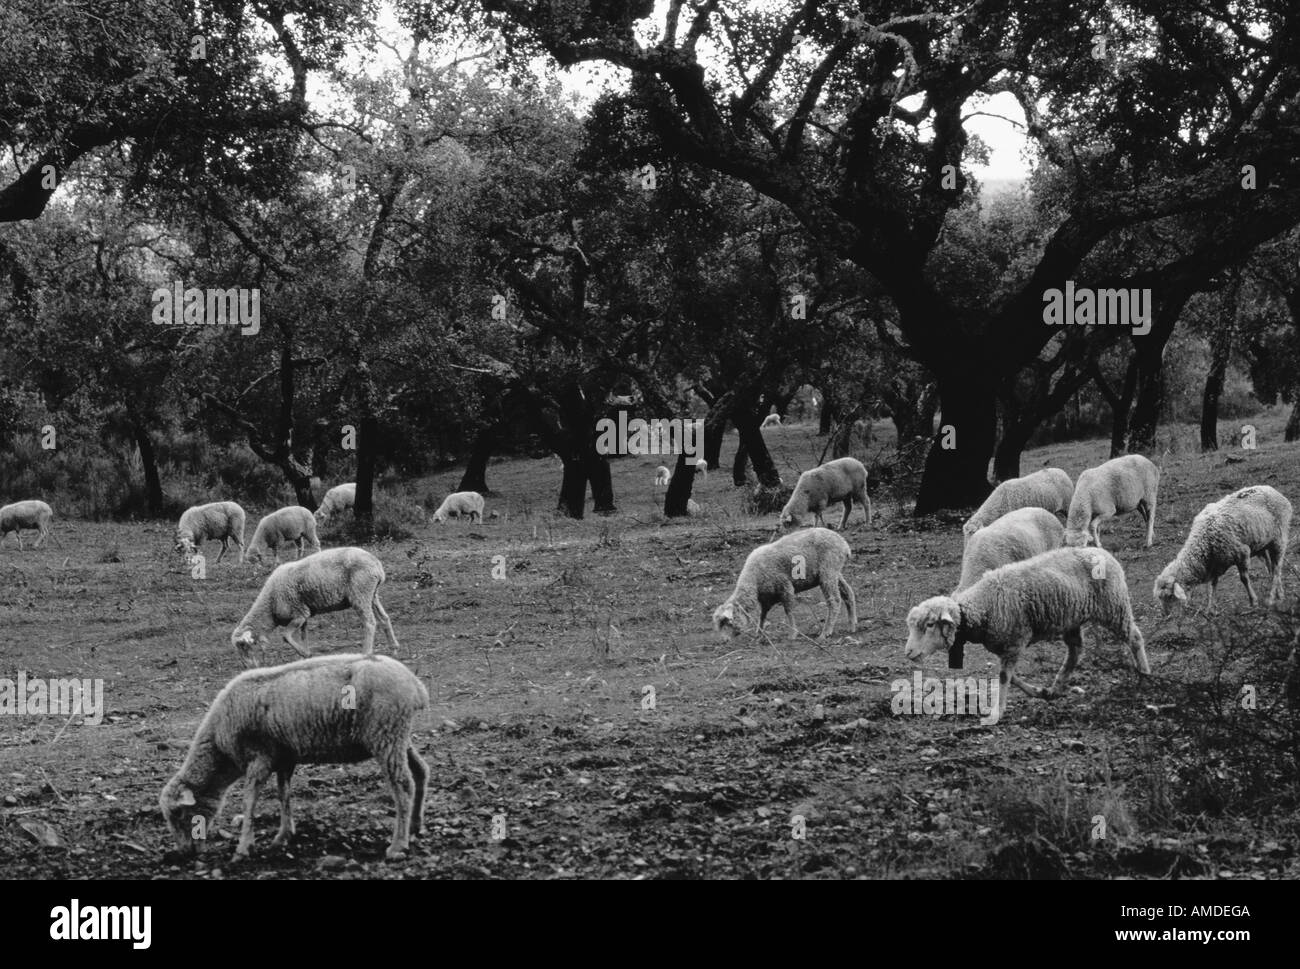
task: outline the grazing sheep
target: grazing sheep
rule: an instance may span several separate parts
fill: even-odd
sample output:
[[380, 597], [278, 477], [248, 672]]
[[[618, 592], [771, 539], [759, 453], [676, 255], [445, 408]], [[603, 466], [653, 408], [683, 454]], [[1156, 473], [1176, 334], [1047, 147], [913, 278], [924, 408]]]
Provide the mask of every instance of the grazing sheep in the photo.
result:
[[1074, 489], [1068, 474], [1059, 468], [1047, 468], [1019, 478], [1008, 479], [1000, 483], [963, 526], [964, 537], [968, 540], [977, 531], [1012, 511], [1023, 508], [1042, 508], [1054, 513], [1065, 513], [1069, 509]]
[[666, 487], [669, 483], [671, 475], [670, 470], [665, 466], [660, 466], [656, 469], [655, 476], [655, 485]]
[[337, 514], [353, 508], [355, 503], [356, 483], [346, 483], [335, 486], [327, 491], [316, 511], [314, 516], [317, 522], [323, 524], [329, 521]]
[[1153, 594], [1167, 615], [1188, 602], [1188, 589], [1205, 582], [1210, 584], [1207, 608], [1212, 610], [1218, 580], [1235, 565], [1253, 607], [1259, 600], [1250, 581], [1249, 560], [1256, 555], [1263, 557], [1272, 577], [1266, 604], [1272, 606], [1282, 593], [1283, 566], [1288, 544], [1292, 506], [1288, 499], [1271, 486], [1262, 485], [1246, 487], [1206, 506], [1195, 518], [1182, 549], [1154, 581]]
[[[1064, 548], [1051, 551], [989, 571], [971, 586], [949, 596], [935, 596], [914, 607], [907, 616], [909, 634], [905, 649], [908, 660], [919, 661], [937, 650], [950, 650], [967, 642], [980, 643], [1000, 659], [998, 705], [982, 723], [993, 725], [1005, 712], [1010, 683], [1032, 696], [1048, 699], [1062, 695], [1083, 647], [1081, 627], [1088, 622], [1103, 625], [1128, 643], [1135, 665], [1144, 675], [1150, 672], [1142, 634], [1135, 622], [1123, 569], [1115, 558], [1102, 549]], [[1024, 681], [1014, 672], [1022, 649], [1032, 643], [1062, 637], [1067, 645], [1066, 661], [1047, 690]]]
[[[267, 579], [253, 604], [231, 634], [231, 641], [248, 667], [264, 664], [269, 635], [276, 631], [300, 656], [311, 656], [310, 652], [293, 637], [294, 630], [301, 629], [305, 640], [307, 620], [317, 614], [338, 611], [351, 607], [361, 616], [364, 626], [363, 653], [373, 653], [376, 628], [376, 612], [383, 622], [387, 637], [395, 651], [399, 648], [390, 620], [378, 597], [378, 588], [387, 578], [380, 560], [362, 548], [344, 547], [324, 551], [278, 566]], [[253, 646], [258, 648], [260, 663], [253, 660]]]
[[756, 629], [761, 632], [769, 611], [778, 603], [784, 607], [790, 627], [790, 639], [798, 635], [793, 613], [796, 593], [820, 587], [828, 604], [828, 614], [818, 638], [823, 640], [832, 631], [841, 606], [841, 594], [848, 603], [850, 632], [856, 632], [857, 618], [854, 592], [843, 576], [843, 569], [852, 552], [843, 537], [826, 528], [814, 527], [790, 534], [755, 549], [748, 555], [731, 596], [716, 609], [713, 615], [713, 627], [719, 631], [726, 629], [732, 636], [749, 631], [757, 619]]
[[695, 468], [698, 476], [703, 480], [707, 480], [708, 470], [708, 463], [706, 459], [700, 456], [695, 462]]
[[851, 457], [845, 457], [828, 462], [801, 475], [788, 502], [782, 510], [780, 521], [783, 526], [797, 526], [801, 524], [800, 515], [812, 513], [817, 524], [824, 524], [822, 511], [834, 502], [843, 501], [844, 507], [841, 530], [846, 526], [851, 514], [854, 499], [864, 506], [867, 524], [871, 523], [872, 515], [870, 499], [867, 493], [867, 470], [861, 462]]
[[21, 552], [24, 548], [20, 531], [25, 528], [38, 531], [38, 536], [32, 547], [37, 548], [49, 535], [49, 528], [53, 515], [51, 507], [45, 502], [38, 500], [25, 500], [0, 507], [0, 544], [10, 532], [14, 532]]
[[246, 515], [241, 506], [231, 501], [221, 501], [190, 507], [180, 517], [174, 538], [174, 550], [190, 556], [194, 555], [205, 540], [220, 540], [222, 547], [217, 559], [218, 564], [226, 553], [232, 539], [239, 549], [239, 562], [243, 562], [245, 557], [244, 538]]
[[615, 395], [611, 393], [606, 400], [607, 405], [619, 407], [626, 407], [634, 405], [634, 395]]
[[449, 516], [461, 517], [468, 516], [472, 523], [476, 518], [481, 524], [484, 507], [484, 499], [481, 494], [471, 491], [452, 493], [446, 497], [433, 514], [432, 521], [441, 523], [446, 521]]
[[280, 805], [280, 828], [272, 844], [284, 845], [294, 833], [290, 796], [291, 777], [298, 763], [356, 763], [372, 758], [379, 762], [392, 789], [396, 807], [394, 830], [386, 855], [391, 859], [400, 857], [409, 847], [409, 838], [421, 833], [428, 768], [411, 743], [411, 731], [416, 718], [428, 705], [428, 692], [419, 679], [403, 664], [386, 656], [338, 654], [240, 673], [221, 690], [200, 723], [182, 766], [163, 788], [158, 803], [178, 849], [194, 853], [196, 831], [201, 839], [210, 836], [230, 785], [242, 775], [244, 782], [243, 822], [235, 857], [246, 858], [254, 841], [253, 820], [259, 787], [276, 774]]
[[766, 416], [761, 423], [760, 428], [764, 429], [781, 426], [781, 416], [775, 412]]
[[314, 552], [319, 552], [321, 547], [317, 534], [315, 517], [303, 506], [287, 506], [265, 516], [260, 520], [253, 537], [246, 550], [245, 558], [249, 560], [260, 560], [269, 550], [272, 554], [277, 565], [280, 545], [295, 544], [298, 553], [297, 558], [301, 558], [305, 547], [309, 544]]
[[1135, 510], [1140, 512], [1148, 526], [1146, 546], [1152, 546], [1157, 494], [1160, 470], [1144, 456], [1135, 454], [1112, 459], [1097, 467], [1084, 470], [1077, 479], [1066, 522], [1065, 543], [1071, 546], [1094, 544], [1100, 548], [1100, 528], [1102, 520]]
[[1008, 513], [975, 532], [967, 543], [964, 551], [960, 581], [955, 591], [960, 591], [972, 585], [987, 572], [1007, 564], [1031, 558], [1041, 553], [1062, 547], [1065, 528], [1053, 513], [1041, 507], [1025, 507]]

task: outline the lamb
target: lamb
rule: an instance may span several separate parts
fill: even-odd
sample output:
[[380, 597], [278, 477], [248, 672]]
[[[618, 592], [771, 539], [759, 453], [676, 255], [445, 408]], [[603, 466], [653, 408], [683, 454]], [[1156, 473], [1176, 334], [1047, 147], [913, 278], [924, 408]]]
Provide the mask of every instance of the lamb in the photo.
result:
[[708, 468], [708, 463], [706, 459], [700, 456], [695, 462], [695, 468], [698, 476], [703, 480], [707, 480]]
[[301, 558], [305, 547], [310, 544], [314, 552], [320, 552], [321, 547], [317, 534], [315, 517], [303, 506], [287, 506], [265, 516], [260, 520], [253, 537], [247, 548], [245, 558], [259, 561], [267, 551], [272, 552], [274, 560], [278, 565], [279, 546], [292, 543], [296, 546], [298, 553], [297, 558]]
[[1070, 507], [1074, 486], [1066, 472], [1058, 468], [1046, 468], [1022, 477], [1008, 479], [1000, 483], [963, 526], [964, 539], [968, 540], [977, 531], [1012, 511], [1023, 508], [1042, 508], [1054, 513], [1065, 513]]
[[793, 613], [796, 593], [820, 587], [828, 605], [828, 614], [818, 638], [825, 639], [833, 628], [841, 606], [841, 596], [848, 601], [850, 632], [856, 632], [857, 622], [855, 594], [843, 575], [844, 566], [853, 553], [844, 538], [830, 529], [814, 527], [787, 535], [753, 550], [747, 557], [732, 594], [713, 613], [713, 626], [720, 632], [725, 630], [733, 636], [750, 629], [756, 617], [758, 631], [762, 631], [768, 612], [779, 602], [784, 607], [792, 640], [798, 635]]
[[[378, 590], [386, 577], [380, 560], [363, 548], [343, 547], [324, 551], [278, 566], [267, 579], [250, 609], [232, 632], [231, 641], [247, 667], [264, 665], [269, 635], [277, 632], [300, 656], [312, 655], [293, 635], [295, 630], [301, 630], [305, 640], [307, 620], [317, 614], [338, 611], [351, 607], [361, 616], [364, 626], [363, 653], [373, 653], [376, 630], [376, 612], [383, 623], [386, 635], [394, 650], [399, 648], [391, 622], [379, 599]], [[258, 648], [259, 662], [253, 659], [253, 646]]]
[[1272, 577], [1266, 604], [1271, 607], [1282, 593], [1283, 567], [1288, 543], [1292, 506], [1287, 498], [1269, 485], [1245, 487], [1207, 506], [1195, 517], [1182, 549], [1154, 581], [1153, 594], [1167, 616], [1189, 601], [1187, 589], [1208, 581], [1210, 585], [1207, 609], [1212, 610], [1217, 581], [1235, 565], [1253, 608], [1259, 601], [1250, 580], [1249, 561], [1255, 555], [1263, 557]]
[[777, 427], [781, 426], [781, 416], [775, 412], [766, 416], [760, 424], [760, 429], [766, 429], [772, 427]]
[[471, 491], [452, 493], [446, 497], [433, 514], [432, 521], [441, 523], [446, 521], [449, 516], [461, 517], [468, 516], [472, 523], [476, 518], [481, 524], [484, 507], [484, 499], [481, 494]]
[[385, 856], [397, 860], [408, 850], [410, 838], [421, 833], [428, 768], [410, 740], [415, 719], [429, 705], [427, 688], [406, 666], [391, 657], [338, 653], [240, 673], [220, 691], [200, 723], [183, 764], [161, 791], [158, 803], [178, 850], [195, 853], [195, 838], [208, 838], [230, 785], [242, 775], [244, 782], [243, 821], [235, 858], [246, 858], [254, 842], [253, 819], [259, 787], [276, 774], [280, 805], [280, 828], [272, 843], [284, 845], [294, 833], [290, 795], [291, 777], [298, 763], [356, 763], [372, 758], [379, 762], [392, 789], [396, 807], [394, 831]]
[[656, 470], [655, 475], [655, 485], [666, 487], [669, 483], [671, 474], [669, 469], [665, 466], [660, 465]]
[[10, 532], [14, 532], [21, 552], [24, 548], [20, 531], [25, 528], [38, 531], [38, 536], [32, 547], [37, 548], [49, 535], [49, 528], [53, 515], [51, 507], [42, 500], [25, 500], [0, 507], [0, 544]]
[[801, 522], [800, 515], [813, 513], [818, 524], [824, 524], [822, 512], [828, 505], [843, 500], [844, 508], [841, 530], [847, 525], [855, 499], [864, 506], [868, 527], [872, 517], [871, 505], [867, 490], [867, 470], [861, 462], [851, 457], [845, 457], [828, 462], [801, 475], [788, 502], [782, 510], [780, 519], [782, 526], [798, 526]]
[[219, 501], [190, 507], [180, 517], [174, 538], [174, 550], [190, 556], [194, 555], [205, 540], [220, 540], [222, 547], [217, 559], [218, 564], [226, 553], [232, 540], [239, 549], [239, 562], [243, 562], [245, 557], [244, 536], [246, 516], [241, 506], [231, 501]]
[[981, 528], [971, 536], [964, 550], [960, 580], [955, 592], [971, 586], [987, 572], [1007, 564], [1031, 558], [1044, 552], [1059, 548], [1063, 545], [1064, 527], [1053, 513], [1041, 507], [1025, 507], [1007, 513], [989, 525]]
[[[981, 723], [995, 725], [1005, 712], [1009, 683], [1032, 696], [1047, 699], [1062, 696], [1083, 646], [1081, 628], [1085, 623], [1099, 623], [1127, 642], [1135, 665], [1144, 675], [1150, 672], [1143, 636], [1135, 622], [1124, 572], [1118, 561], [1105, 550], [1064, 547], [997, 568], [960, 592], [925, 600], [910, 611], [907, 620], [909, 634], [905, 649], [908, 659], [918, 661], [938, 650], [952, 650], [968, 641], [979, 643], [1001, 659], [997, 705]], [[1049, 688], [1045, 689], [1023, 681], [1014, 671], [1021, 652], [1030, 643], [1062, 637], [1067, 645], [1067, 658]]]
[[321, 524], [327, 523], [337, 514], [353, 508], [355, 503], [356, 483], [344, 483], [336, 486], [328, 490], [324, 496], [314, 515], [317, 522]]
[[1157, 494], [1160, 470], [1144, 456], [1135, 454], [1112, 459], [1097, 467], [1086, 469], [1078, 477], [1067, 517], [1065, 539], [1067, 546], [1083, 546], [1091, 543], [1100, 548], [1100, 526], [1102, 520], [1135, 510], [1140, 512], [1148, 526], [1146, 546], [1152, 546]]

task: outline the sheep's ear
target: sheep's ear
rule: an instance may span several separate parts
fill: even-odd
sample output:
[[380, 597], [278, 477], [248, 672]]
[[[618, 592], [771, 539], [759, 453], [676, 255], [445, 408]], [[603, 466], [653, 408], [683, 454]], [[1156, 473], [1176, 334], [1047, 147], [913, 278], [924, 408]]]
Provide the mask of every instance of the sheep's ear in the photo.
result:
[[1179, 583], [1175, 582], [1173, 589], [1174, 595], [1177, 600], [1184, 602], [1188, 601], [1188, 596], [1184, 588]]
[[179, 789], [177, 800], [177, 804], [183, 806], [196, 806], [196, 800], [193, 792], [189, 787], [183, 786]]
[[954, 627], [957, 621], [957, 617], [951, 608], [945, 607], [942, 611], [940, 617], [940, 623], [945, 623]]

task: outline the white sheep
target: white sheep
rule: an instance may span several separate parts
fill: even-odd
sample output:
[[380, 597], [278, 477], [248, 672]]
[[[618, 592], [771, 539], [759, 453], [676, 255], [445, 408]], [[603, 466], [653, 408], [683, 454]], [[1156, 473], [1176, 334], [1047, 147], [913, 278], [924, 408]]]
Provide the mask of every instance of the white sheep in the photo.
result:
[[39, 533], [33, 547], [38, 547], [50, 534], [49, 528], [53, 515], [51, 507], [42, 500], [25, 500], [0, 507], [0, 544], [10, 532], [14, 532], [21, 552], [24, 548], [20, 531], [25, 528], [35, 530]]
[[[364, 624], [363, 653], [373, 653], [376, 630], [376, 613], [383, 622], [386, 635], [394, 650], [399, 647], [391, 622], [379, 599], [378, 590], [387, 577], [379, 559], [365, 549], [344, 547], [324, 551], [278, 566], [268, 577], [253, 604], [231, 634], [231, 641], [247, 666], [264, 665], [269, 636], [276, 632], [301, 656], [310, 656], [311, 652], [294, 638], [294, 630], [301, 630], [305, 641], [307, 620], [315, 615], [354, 608]], [[256, 662], [252, 654], [256, 645], [260, 658]]]
[[671, 474], [669, 468], [661, 465], [656, 469], [655, 476], [655, 485], [665, 487], [669, 485]]
[[390, 785], [397, 808], [393, 834], [386, 856], [399, 859], [422, 829], [428, 767], [411, 742], [412, 724], [429, 703], [427, 689], [407, 667], [390, 657], [338, 653], [240, 673], [220, 691], [199, 725], [182, 766], [163, 788], [158, 803], [178, 849], [193, 853], [196, 839], [210, 838], [229, 786], [241, 776], [244, 780], [243, 822], [235, 857], [246, 857], [254, 841], [253, 820], [259, 787], [276, 774], [280, 805], [280, 828], [272, 844], [284, 845], [295, 833], [289, 794], [293, 771], [299, 763], [356, 763], [372, 758], [378, 761]]
[[702, 514], [702, 507], [693, 498], [689, 498], [687, 504], [687, 514], [691, 516], [697, 516]]
[[1258, 555], [1264, 559], [1272, 577], [1266, 605], [1272, 606], [1282, 593], [1283, 567], [1288, 543], [1292, 506], [1287, 498], [1269, 485], [1247, 487], [1209, 504], [1195, 518], [1182, 549], [1154, 581], [1153, 594], [1167, 615], [1188, 602], [1188, 589], [1207, 581], [1210, 585], [1207, 609], [1212, 610], [1217, 581], [1234, 565], [1254, 607], [1259, 602], [1249, 576], [1249, 558]]
[[[1108, 628], [1128, 644], [1135, 665], [1144, 675], [1150, 672], [1143, 636], [1135, 622], [1124, 572], [1116, 559], [1104, 550], [1065, 547], [995, 569], [969, 587], [950, 596], [935, 596], [917, 605], [908, 614], [907, 658], [918, 662], [934, 651], [955, 649], [967, 642], [980, 643], [1001, 659], [997, 707], [981, 722], [992, 726], [1005, 712], [1010, 683], [1032, 696], [1048, 699], [1062, 695], [1083, 647], [1081, 626], [1092, 622]], [[1022, 650], [1033, 642], [1063, 638], [1067, 647], [1067, 658], [1049, 688], [1045, 689], [1023, 681], [1014, 671]]]
[[965, 546], [959, 583], [955, 591], [960, 591], [972, 585], [987, 572], [1013, 562], [1021, 561], [1063, 546], [1064, 527], [1053, 513], [1041, 507], [1025, 507], [1010, 512], [975, 532]]
[[850, 632], [856, 632], [857, 624], [855, 594], [842, 573], [852, 553], [846, 540], [830, 529], [814, 527], [787, 535], [753, 550], [746, 559], [733, 592], [713, 613], [714, 630], [729, 632], [733, 636], [755, 628], [761, 632], [769, 611], [778, 603], [784, 607], [790, 627], [790, 639], [798, 636], [793, 614], [796, 593], [820, 587], [828, 605], [828, 614], [818, 638], [824, 640], [833, 628], [841, 606], [841, 596], [848, 601]]
[[707, 480], [708, 472], [708, 462], [705, 458], [701, 457], [695, 461], [695, 468], [697, 474], [701, 480]]
[[352, 509], [355, 505], [356, 483], [344, 483], [329, 489], [324, 496], [314, 515], [317, 522], [321, 524], [327, 523], [336, 515], [346, 510]]
[[174, 536], [174, 550], [190, 556], [195, 554], [205, 540], [220, 540], [222, 547], [217, 559], [218, 564], [226, 553], [232, 540], [239, 549], [239, 561], [243, 562], [245, 557], [244, 536], [246, 516], [241, 506], [232, 501], [220, 501], [189, 507], [180, 518]]
[[781, 416], [776, 413], [771, 413], [764, 418], [760, 426], [761, 429], [765, 429], [773, 427], [777, 427], [781, 426]]
[[433, 514], [432, 521], [440, 523], [445, 522], [449, 516], [461, 517], [468, 516], [472, 523], [476, 518], [481, 524], [484, 507], [484, 499], [481, 494], [471, 491], [452, 493], [446, 497]]
[[1058, 468], [1046, 468], [1018, 478], [1007, 479], [999, 484], [963, 526], [964, 537], [968, 540], [975, 532], [1012, 511], [1023, 508], [1042, 508], [1054, 513], [1065, 513], [1070, 508], [1074, 487], [1066, 472]]
[[1100, 527], [1103, 520], [1135, 510], [1143, 516], [1148, 526], [1146, 546], [1152, 545], [1160, 470], [1145, 456], [1133, 454], [1112, 459], [1097, 467], [1086, 469], [1078, 477], [1067, 516], [1065, 542], [1072, 547], [1093, 544], [1100, 548]]
[[306, 545], [311, 545], [313, 552], [320, 552], [321, 546], [317, 534], [315, 517], [303, 506], [287, 506], [265, 516], [260, 520], [253, 537], [246, 549], [245, 559], [259, 561], [269, 550], [273, 555], [274, 561], [278, 563], [279, 548], [283, 545], [292, 544], [297, 548], [297, 558], [301, 558]]
[[867, 493], [867, 470], [861, 462], [850, 456], [831, 461], [802, 473], [790, 498], [781, 513], [780, 521], [783, 526], [798, 526], [801, 522], [801, 515], [812, 513], [817, 524], [824, 524], [822, 512], [831, 504], [842, 500], [844, 507], [841, 530], [847, 525], [855, 499], [864, 506], [867, 524], [871, 523], [872, 515], [870, 499]]

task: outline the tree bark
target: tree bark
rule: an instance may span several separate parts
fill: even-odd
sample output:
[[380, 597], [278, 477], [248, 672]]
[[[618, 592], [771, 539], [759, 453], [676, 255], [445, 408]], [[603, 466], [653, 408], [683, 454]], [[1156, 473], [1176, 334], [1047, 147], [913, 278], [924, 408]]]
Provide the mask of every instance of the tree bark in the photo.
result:
[[720, 469], [720, 455], [728, 423], [727, 419], [724, 417], [716, 420], [706, 418], [704, 429], [703, 455], [710, 471]]
[[836, 409], [828, 397], [823, 394], [822, 404], [819, 416], [818, 436], [825, 436], [829, 434], [836, 417]]
[[1225, 381], [1226, 370], [1231, 354], [1231, 348], [1235, 327], [1230, 324], [1216, 331], [1212, 341], [1212, 358], [1203, 393], [1200, 433], [1202, 452], [1218, 450], [1217, 426], [1220, 401]]
[[691, 497], [694, 481], [697, 471], [693, 463], [684, 452], [678, 454], [676, 464], [665, 496], [664, 513], [666, 517], [682, 517], [688, 515], [688, 504]]
[[[763, 438], [760, 428], [761, 420], [752, 412], [734, 415], [734, 420], [739, 434], [741, 447], [753, 469], [758, 480], [764, 487], [780, 487], [781, 481], [779, 473]], [[738, 458], [737, 468], [733, 470], [733, 480], [739, 478], [737, 485], [744, 485], [743, 468]]]
[[[993, 386], [968, 372], [941, 374], [938, 388], [941, 412], [940, 428], [934, 435], [927, 457], [914, 514], [920, 516], [944, 509], [966, 507], [981, 504], [991, 490], [988, 478], [989, 460], [995, 452], [997, 423], [996, 398]], [[945, 434], [945, 428], [952, 428], [952, 434]], [[950, 446], [944, 447], [946, 437]]]
[[[1141, 452], [1152, 452], [1156, 446], [1156, 438], [1163, 409], [1166, 393], [1163, 365], [1164, 343], [1157, 344], [1153, 342], [1141, 344], [1142, 348], [1135, 354], [1136, 368], [1136, 396], [1130, 421], [1126, 451], [1130, 453]], [[1155, 337], [1154, 332], [1146, 337]]]
[[476, 436], [463, 474], [458, 487], [458, 491], [474, 491], [487, 496], [492, 494], [486, 483], [486, 470], [502, 429], [501, 425], [491, 425], [481, 429]]
[[748, 453], [744, 438], [739, 433], [739, 427], [737, 427], [738, 439], [737, 450], [733, 461], [732, 474], [734, 487], [742, 487], [746, 485], [746, 468], [748, 464]]
[[141, 458], [148, 511], [153, 515], [162, 515], [164, 508], [164, 499], [155, 449], [147, 430], [132, 417], [131, 422], [132, 433]]
[[1294, 404], [1285, 429], [1285, 442], [1293, 442], [1300, 439], [1300, 391], [1298, 391]]
[[356, 491], [353, 514], [356, 521], [368, 524], [373, 522], [374, 505], [373, 500], [373, 488], [377, 454], [377, 421], [373, 416], [362, 417], [358, 431], [356, 481]]
[[586, 470], [582, 461], [576, 456], [560, 455], [563, 466], [562, 480], [557, 507], [558, 512], [575, 519], [583, 519], [585, 512], [586, 489], [587, 483]]

